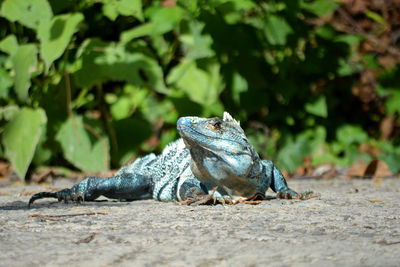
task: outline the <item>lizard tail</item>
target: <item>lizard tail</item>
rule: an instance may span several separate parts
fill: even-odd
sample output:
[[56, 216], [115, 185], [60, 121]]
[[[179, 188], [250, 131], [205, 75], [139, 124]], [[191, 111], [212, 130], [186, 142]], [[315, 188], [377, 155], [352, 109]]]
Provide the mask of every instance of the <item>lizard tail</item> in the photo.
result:
[[59, 196], [58, 192], [41, 192], [33, 195], [30, 199], [28, 204], [28, 208], [30, 208], [30, 206], [35, 200], [45, 198], [59, 198]]

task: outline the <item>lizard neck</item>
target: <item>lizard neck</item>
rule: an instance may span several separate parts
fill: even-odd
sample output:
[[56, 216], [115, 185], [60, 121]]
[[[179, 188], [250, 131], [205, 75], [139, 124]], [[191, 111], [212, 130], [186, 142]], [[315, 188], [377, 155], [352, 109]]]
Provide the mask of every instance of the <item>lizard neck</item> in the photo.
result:
[[216, 155], [209, 155], [212, 153], [204, 153], [201, 158], [198, 154], [191, 151], [191, 162], [190, 167], [194, 176], [207, 186], [207, 188], [213, 188], [218, 185], [218, 191], [233, 196], [249, 197], [257, 193], [258, 186], [261, 170], [258, 166], [251, 169], [258, 169], [260, 170], [255, 177], [249, 177], [249, 175], [242, 175], [240, 176], [232, 172], [232, 168], [226, 169], [226, 163]]

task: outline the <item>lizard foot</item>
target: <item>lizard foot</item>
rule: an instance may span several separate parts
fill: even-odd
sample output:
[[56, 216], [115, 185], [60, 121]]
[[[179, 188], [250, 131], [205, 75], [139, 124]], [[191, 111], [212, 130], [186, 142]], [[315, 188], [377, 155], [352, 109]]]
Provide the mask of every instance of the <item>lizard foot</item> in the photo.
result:
[[308, 191], [305, 191], [299, 194], [299, 195], [298, 199], [305, 200], [312, 198], [321, 196], [321, 194], [320, 193], [316, 193], [310, 190], [306, 190]]
[[190, 197], [183, 201], [178, 202], [179, 204], [184, 205], [190, 205], [194, 206], [201, 205], [208, 205], [225, 204], [226, 202], [227, 201], [223, 198], [221, 196], [220, 198], [218, 193], [216, 193], [217, 189], [217, 187], [216, 187], [208, 194], [203, 195], [193, 198]]
[[240, 198], [236, 200], [231, 204], [235, 205], [241, 203], [245, 204], [256, 205], [260, 204], [265, 198], [265, 196], [259, 193], [257, 193], [252, 196], [246, 199]]
[[211, 195], [202, 195], [202, 196], [194, 198], [187, 198], [186, 200], [179, 202], [179, 204], [186, 205], [191, 205], [195, 206], [200, 205], [215, 205], [216, 203], [216, 199]]
[[296, 199], [305, 200], [316, 197], [318, 197], [321, 195], [318, 193], [314, 193], [313, 191], [309, 190], [303, 192], [299, 194], [294, 191], [289, 189], [290, 190], [282, 191], [277, 193], [277, 198], [284, 199]]
[[69, 200], [75, 201], [73, 202], [79, 203], [83, 200], [83, 196], [80, 194], [76, 194], [70, 189], [67, 188], [57, 192], [40, 192], [33, 195], [30, 199], [28, 204], [28, 208], [30, 208], [31, 204], [35, 201], [39, 199], [46, 198], [54, 198], [58, 199], [59, 202], [63, 200], [66, 204]]
[[277, 194], [277, 198], [284, 199], [297, 199], [299, 196], [300, 195], [296, 192], [290, 189], [289, 189], [282, 191], [278, 191]]

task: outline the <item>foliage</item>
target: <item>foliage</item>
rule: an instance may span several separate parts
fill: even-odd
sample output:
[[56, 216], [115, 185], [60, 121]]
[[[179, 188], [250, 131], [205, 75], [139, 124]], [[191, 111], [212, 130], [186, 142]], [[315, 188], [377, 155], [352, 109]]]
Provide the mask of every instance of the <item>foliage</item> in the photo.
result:
[[[343, 12], [347, 12], [346, 5], [327, 0], [259, 1], [252, 0], [172, 1], [118, 0], [1, 0], [0, 5], [0, 157], [9, 160], [20, 178], [24, 180], [29, 166], [62, 165], [77, 168], [84, 171], [96, 172], [119, 166], [140, 154], [156, 150], [177, 137], [175, 123], [178, 117], [187, 115], [218, 116], [226, 109], [239, 119], [262, 157], [277, 159], [279, 166], [293, 173], [306, 156], [311, 156], [314, 164], [330, 162], [348, 167], [358, 157], [366, 159], [378, 157], [385, 161], [394, 172], [400, 171], [399, 122], [400, 103], [399, 60], [387, 64], [380, 58], [399, 52], [395, 49], [364, 49], [365, 44], [375, 44], [363, 29], [352, 32], [347, 28], [358, 21], [343, 22]], [[399, 25], [389, 21], [374, 7], [364, 7], [363, 17], [380, 27], [376, 37], [390, 34]], [[379, 150], [379, 154], [373, 155], [360, 151], [360, 146], [366, 144]], [[381, 125], [383, 120], [392, 122], [386, 128]]]

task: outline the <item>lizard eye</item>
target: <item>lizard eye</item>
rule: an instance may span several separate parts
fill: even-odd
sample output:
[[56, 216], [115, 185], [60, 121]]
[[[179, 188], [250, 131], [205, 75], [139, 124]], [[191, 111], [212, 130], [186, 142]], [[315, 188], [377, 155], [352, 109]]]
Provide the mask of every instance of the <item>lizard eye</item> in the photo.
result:
[[220, 119], [216, 119], [216, 120], [212, 122], [212, 126], [213, 125], [215, 129], [219, 130], [221, 129], [222, 121]]

